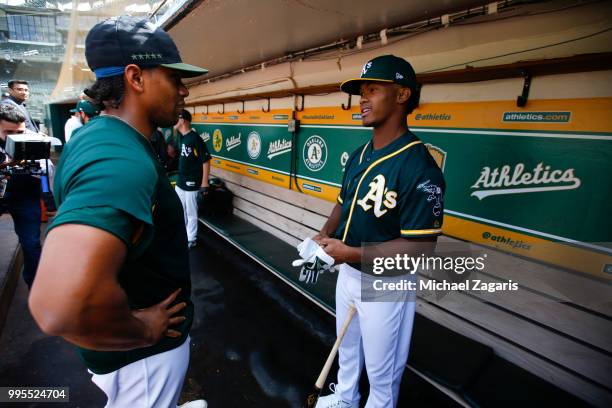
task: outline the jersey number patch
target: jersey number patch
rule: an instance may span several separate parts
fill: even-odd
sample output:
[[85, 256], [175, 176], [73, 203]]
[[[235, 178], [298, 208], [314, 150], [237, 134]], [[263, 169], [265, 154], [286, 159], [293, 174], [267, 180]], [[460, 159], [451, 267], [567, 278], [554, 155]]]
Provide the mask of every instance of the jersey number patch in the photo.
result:
[[385, 186], [386, 181], [383, 175], [379, 174], [369, 183], [369, 191], [365, 196], [357, 201], [357, 204], [361, 206], [366, 212], [373, 208], [374, 214], [377, 218], [385, 214], [388, 210], [396, 207], [397, 201], [397, 192], [388, 190]]

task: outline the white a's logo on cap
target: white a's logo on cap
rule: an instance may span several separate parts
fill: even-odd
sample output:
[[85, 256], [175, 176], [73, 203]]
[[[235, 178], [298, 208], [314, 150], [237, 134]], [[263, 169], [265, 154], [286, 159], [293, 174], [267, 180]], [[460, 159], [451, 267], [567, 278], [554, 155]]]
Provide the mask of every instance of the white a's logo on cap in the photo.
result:
[[366, 74], [368, 69], [371, 68], [372, 62], [370, 61], [368, 62], [363, 66], [362, 71], [362, 76]]
[[399, 80], [403, 79], [404, 77], [403, 75], [398, 72], [396, 72], [396, 79]]

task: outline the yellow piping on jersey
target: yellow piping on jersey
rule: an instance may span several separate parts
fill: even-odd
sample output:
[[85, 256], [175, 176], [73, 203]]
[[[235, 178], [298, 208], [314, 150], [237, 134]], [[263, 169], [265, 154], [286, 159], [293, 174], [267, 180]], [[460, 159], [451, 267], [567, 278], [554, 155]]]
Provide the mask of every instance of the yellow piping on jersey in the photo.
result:
[[420, 230], [401, 230], [401, 235], [423, 235], [438, 234], [442, 232], [442, 230], [440, 229], [424, 229]]
[[343, 204], [343, 202], [342, 198], [338, 195], [337, 200], [340, 204]]
[[363, 180], [372, 168], [389, 158], [390, 158], [408, 149], [417, 144], [423, 143], [419, 140], [420, 141], [414, 141], [392, 153], [379, 159], [375, 161], [366, 169], [364, 173], [361, 177], [358, 183], [355, 194], [351, 203], [351, 206], [346, 226], [343, 234], [342, 241], [345, 242], [349, 229], [354, 209], [355, 204], [360, 187]]
[[362, 163], [364, 154], [367, 148], [370, 143], [370, 141], [368, 141], [362, 150], [360, 157], [359, 164], [361, 164]]

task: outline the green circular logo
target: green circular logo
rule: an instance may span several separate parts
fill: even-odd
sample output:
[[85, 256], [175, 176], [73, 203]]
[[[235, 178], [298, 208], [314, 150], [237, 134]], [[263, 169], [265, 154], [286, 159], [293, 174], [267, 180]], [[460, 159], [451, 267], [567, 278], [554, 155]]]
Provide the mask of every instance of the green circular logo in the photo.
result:
[[306, 166], [312, 171], [318, 171], [323, 168], [326, 162], [328, 153], [326, 143], [321, 137], [317, 135], [313, 135], [307, 139], [304, 145], [303, 152], [303, 159]]

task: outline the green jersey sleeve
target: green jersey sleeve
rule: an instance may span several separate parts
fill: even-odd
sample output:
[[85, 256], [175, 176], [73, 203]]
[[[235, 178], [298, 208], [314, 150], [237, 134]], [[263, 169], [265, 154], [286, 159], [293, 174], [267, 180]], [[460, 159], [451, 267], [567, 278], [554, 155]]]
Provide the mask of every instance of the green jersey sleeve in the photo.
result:
[[441, 235], [442, 229], [445, 184], [442, 173], [435, 163], [422, 169], [417, 176], [411, 175], [411, 179], [408, 183], [403, 183], [406, 187], [405, 191], [400, 192], [399, 200], [400, 220], [400, 229], [401, 237], [405, 238], [431, 236]]
[[128, 248], [134, 243], [134, 223], [129, 215], [119, 210], [105, 206], [103, 207], [84, 207], [68, 211], [62, 211], [55, 217], [53, 223], [47, 233], [52, 228], [67, 224], [79, 224], [89, 226], [103, 230], [112, 234], [121, 240]]
[[[153, 225], [152, 215], [155, 190], [158, 178], [154, 162], [150, 160], [142, 146], [128, 140], [122, 141], [118, 138], [98, 142], [92, 133], [79, 143], [67, 147], [55, 177], [55, 193], [59, 205], [57, 217], [52, 226], [68, 217], [68, 213], [75, 214], [74, 210], [82, 210], [81, 214], [87, 214], [87, 218], [92, 225], [91, 217], [95, 214], [95, 209], [110, 208], [125, 214], [135, 220], [140, 221], [149, 226]], [[106, 214], [101, 210], [101, 223]]]

